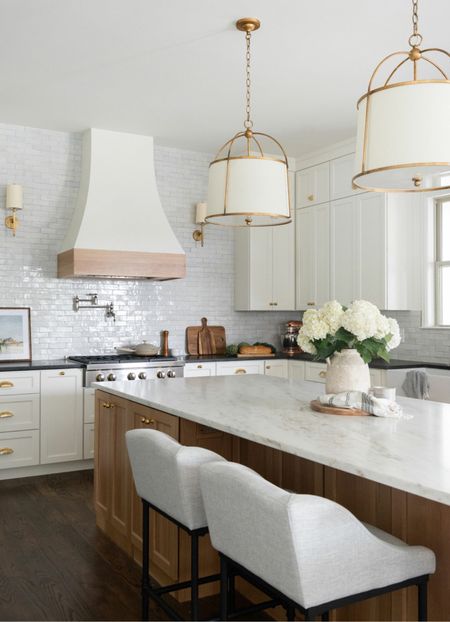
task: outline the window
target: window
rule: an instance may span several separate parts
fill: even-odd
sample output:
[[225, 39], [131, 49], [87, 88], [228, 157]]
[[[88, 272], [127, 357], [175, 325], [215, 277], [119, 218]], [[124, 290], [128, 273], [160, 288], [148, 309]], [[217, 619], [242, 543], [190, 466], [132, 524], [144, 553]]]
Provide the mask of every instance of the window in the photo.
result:
[[436, 302], [435, 306], [436, 312], [435, 322], [437, 326], [446, 326], [450, 327], [450, 196], [437, 199], [435, 203], [436, 215], [436, 227], [435, 280]]

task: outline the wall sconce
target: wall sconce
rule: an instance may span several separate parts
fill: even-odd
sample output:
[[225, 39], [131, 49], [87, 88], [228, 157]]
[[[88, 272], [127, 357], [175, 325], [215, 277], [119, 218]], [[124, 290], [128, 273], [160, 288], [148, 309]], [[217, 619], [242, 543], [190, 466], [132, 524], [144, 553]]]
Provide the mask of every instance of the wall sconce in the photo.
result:
[[5, 226], [13, 231], [13, 236], [16, 236], [16, 229], [19, 223], [19, 221], [16, 216], [16, 212], [23, 209], [23, 190], [21, 185], [15, 184], [10, 184], [6, 186], [6, 201], [5, 208], [12, 211], [12, 215], [6, 216], [5, 221]]
[[196, 242], [200, 241], [203, 248], [204, 244], [204, 225], [206, 221], [207, 209], [207, 203], [197, 203], [196, 208], [195, 223], [200, 225], [200, 229], [195, 230], [192, 237]]

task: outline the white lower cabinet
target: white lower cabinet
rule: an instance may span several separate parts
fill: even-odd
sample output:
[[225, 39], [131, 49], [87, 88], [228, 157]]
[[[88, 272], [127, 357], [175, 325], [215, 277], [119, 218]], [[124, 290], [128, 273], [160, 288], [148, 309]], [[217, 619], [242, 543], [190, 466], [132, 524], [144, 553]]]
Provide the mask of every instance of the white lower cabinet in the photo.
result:
[[29, 430], [25, 431], [0, 432], [0, 469], [4, 469], [39, 465], [39, 430]]
[[265, 369], [264, 373], [266, 375], [283, 378], [288, 378], [288, 361], [285, 359], [278, 359], [270, 360], [270, 359], [265, 361]]
[[216, 376], [216, 362], [200, 362], [198, 363], [187, 363], [184, 368], [184, 377], [193, 377]]
[[233, 361], [217, 362], [216, 367], [216, 375], [234, 375], [257, 374], [264, 374], [264, 360], [259, 359], [257, 360]]
[[305, 379], [305, 362], [296, 360], [288, 360], [288, 375], [289, 379], [293, 380], [302, 381]]
[[21, 395], [0, 396], [0, 433], [5, 432], [39, 429], [40, 421], [40, 403], [39, 394], [27, 394]]
[[79, 460], [83, 458], [83, 404], [82, 371], [78, 369], [66, 369], [64, 370], [46, 370], [41, 372], [41, 464]]
[[324, 363], [309, 362], [305, 362], [305, 375], [304, 379], [307, 381], [325, 383], [326, 379], [326, 373], [327, 365]]

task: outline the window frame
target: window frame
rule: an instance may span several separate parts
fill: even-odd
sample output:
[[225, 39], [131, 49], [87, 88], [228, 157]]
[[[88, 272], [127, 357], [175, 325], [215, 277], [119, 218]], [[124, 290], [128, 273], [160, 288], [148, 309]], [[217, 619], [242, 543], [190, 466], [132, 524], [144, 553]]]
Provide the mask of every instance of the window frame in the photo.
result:
[[444, 203], [450, 203], [450, 195], [447, 195], [436, 198], [434, 202], [435, 212], [435, 255], [434, 259], [435, 303], [435, 314], [434, 322], [436, 327], [450, 328], [450, 324], [444, 324], [442, 318], [443, 305], [442, 296], [442, 268], [450, 267], [450, 260], [442, 260], [442, 209]]

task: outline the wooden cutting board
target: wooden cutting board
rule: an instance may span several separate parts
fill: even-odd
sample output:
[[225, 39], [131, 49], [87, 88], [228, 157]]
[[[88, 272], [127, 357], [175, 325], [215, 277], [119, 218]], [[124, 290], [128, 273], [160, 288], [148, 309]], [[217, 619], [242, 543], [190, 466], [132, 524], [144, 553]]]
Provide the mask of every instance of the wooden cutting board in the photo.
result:
[[310, 403], [312, 410], [326, 414], [338, 415], [349, 416], [370, 416], [370, 413], [359, 409], [349, 409], [329, 406], [327, 405], [321, 404], [319, 400], [312, 400]]
[[[186, 350], [189, 355], [208, 355], [217, 354], [221, 355], [226, 354], [226, 339], [225, 328], [222, 326], [208, 326], [206, 318], [202, 318], [202, 326], [189, 326], [186, 330]], [[199, 343], [201, 344], [202, 352], [199, 352]], [[201, 332], [200, 341], [199, 340], [199, 335]]]

